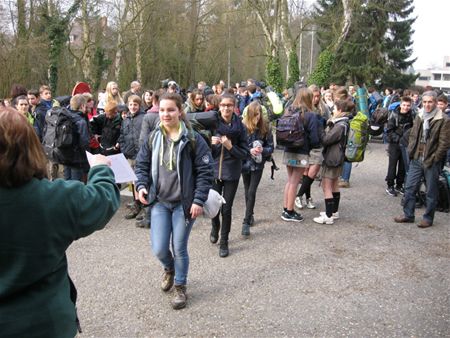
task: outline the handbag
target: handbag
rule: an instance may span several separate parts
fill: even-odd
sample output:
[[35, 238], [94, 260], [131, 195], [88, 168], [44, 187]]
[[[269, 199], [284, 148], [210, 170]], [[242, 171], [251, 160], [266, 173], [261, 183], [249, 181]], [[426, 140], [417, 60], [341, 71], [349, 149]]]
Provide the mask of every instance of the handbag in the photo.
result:
[[226, 204], [226, 202], [222, 195], [217, 192], [216, 190], [212, 189], [210, 189], [208, 194], [208, 198], [205, 202], [203, 206], [203, 215], [208, 218], [212, 218], [216, 217], [219, 212], [220, 209], [223, 204]]

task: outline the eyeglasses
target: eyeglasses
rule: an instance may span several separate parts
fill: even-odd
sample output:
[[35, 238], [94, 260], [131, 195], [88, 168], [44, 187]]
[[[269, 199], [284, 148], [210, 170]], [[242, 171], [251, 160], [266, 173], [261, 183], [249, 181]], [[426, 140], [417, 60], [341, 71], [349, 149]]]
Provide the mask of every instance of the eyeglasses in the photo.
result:
[[224, 108], [233, 108], [234, 106], [234, 104], [219, 104], [219, 107]]

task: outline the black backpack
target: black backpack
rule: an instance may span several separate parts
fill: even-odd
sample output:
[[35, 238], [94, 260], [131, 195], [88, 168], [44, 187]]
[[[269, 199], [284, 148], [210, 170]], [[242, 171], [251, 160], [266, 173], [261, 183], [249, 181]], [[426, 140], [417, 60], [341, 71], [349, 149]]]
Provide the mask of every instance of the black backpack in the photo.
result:
[[73, 118], [67, 108], [61, 107], [54, 107], [47, 111], [45, 118], [45, 129], [42, 144], [43, 142], [44, 151], [48, 158], [54, 162], [59, 164], [70, 165], [74, 160], [76, 148], [74, 144], [74, 133], [76, 129]]
[[298, 109], [294, 109], [293, 110], [291, 106], [277, 121], [276, 128], [276, 139], [277, 145], [286, 146], [284, 147], [300, 148], [304, 145], [305, 139], [305, 133], [303, 120], [302, 116], [302, 112]]
[[382, 134], [384, 130], [384, 125], [387, 121], [389, 116], [389, 112], [387, 109], [383, 108], [377, 108], [372, 115], [369, 121], [369, 134], [373, 136], [378, 136]]

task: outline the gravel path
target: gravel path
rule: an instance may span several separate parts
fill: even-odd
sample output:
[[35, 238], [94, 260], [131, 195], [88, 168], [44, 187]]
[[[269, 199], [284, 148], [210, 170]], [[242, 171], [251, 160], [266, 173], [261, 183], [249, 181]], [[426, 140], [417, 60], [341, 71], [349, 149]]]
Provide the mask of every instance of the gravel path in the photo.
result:
[[[270, 180], [270, 169], [268, 164], [259, 188], [255, 215], [256, 223], [248, 240], [241, 239], [240, 233], [244, 209], [242, 181], [235, 200], [230, 243], [230, 256], [224, 259], [218, 256], [218, 246], [209, 243], [210, 221], [200, 218], [194, 226], [190, 239], [190, 254], [191, 262], [188, 286], [188, 305], [184, 310], [172, 311], [169, 302], [172, 296], [161, 292], [159, 286], [163, 270], [150, 251], [148, 230], [136, 228], [133, 221], [124, 220], [125, 207], [121, 208], [105, 229], [73, 244], [68, 252], [70, 271], [79, 292], [78, 311], [84, 333], [78, 337], [176, 337], [180, 336], [227, 337], [443, 337], [450, 337], [450, 252], [449, 241], [450, 215], [436, 212], [435, 226], [421, 230], [413, 224], [395, 224], [392, 218], [401, 214], [400, 197], [386, 196], [384, 179], [387, 168], [387, 157], [384, 144], [371, 143], [364, 162], [353, 168], [350, 189], [343, 189], [340, 210], [341, 218], [332, 225], [317, 225], [311, 219], [324, 209], [322, 190], [315, 181], [312, 190], [318, 209], [301, 211], [306, 220], [300, 224], [281, 221], [282, 194], [287, 172], [281, 164], [281, 152], [277, 150], [275, 156], [280, 167], [274, 181]], [[419, 220], [423, 210], [419, 209], [415, 217]], [[123, 205], [130, 199], [123, 197]]]

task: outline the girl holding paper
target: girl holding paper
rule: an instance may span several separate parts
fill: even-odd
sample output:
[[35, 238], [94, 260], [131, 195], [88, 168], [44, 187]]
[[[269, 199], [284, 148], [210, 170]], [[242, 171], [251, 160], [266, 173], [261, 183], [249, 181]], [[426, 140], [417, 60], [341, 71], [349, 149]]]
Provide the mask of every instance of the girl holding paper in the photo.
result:
[[189, 258], [187, 249], [190, 232], [195, 219], [203, 213], [203, 205], [206, 200], [213, 181], [212, 160], [210, 150], [203, 138], [197, 133], [191, 129], [182, 107], [182, 99], [180, 95], [175, 93], [166, 93], [161, 97], [159, 110], [160, 122], [159, 126], [142, 145], [137, 156], [136, 167], [135, 171], [138, 179], [136, 185], [140, 201], [144, 204], [151, 204], [151, 242], [153, 252], [164, 267], [164, 273], [161, 287], [162, 291], [167, 292], [175, 285], [175, 296], [171, 302], [173, 309], [180, 309], [186, 307], [186, 287], [189, 264]]

